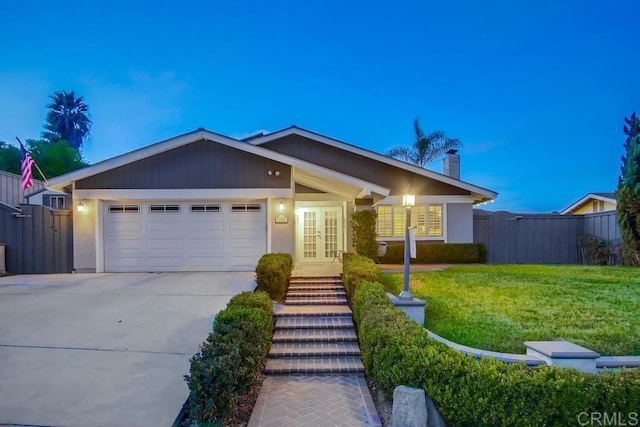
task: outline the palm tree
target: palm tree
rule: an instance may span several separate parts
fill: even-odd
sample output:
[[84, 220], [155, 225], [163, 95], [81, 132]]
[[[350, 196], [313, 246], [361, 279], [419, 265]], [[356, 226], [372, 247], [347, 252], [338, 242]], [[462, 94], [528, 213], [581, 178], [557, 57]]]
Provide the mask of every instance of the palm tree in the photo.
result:
[[400, 146], [394, 147], [387, 151], [388, 156], [414, 164], [418, 166], [423, 167], [441, 157], [450, 150], [460, 148], [463, 144], [457, 139], [447, 137], [444, 131], [433, 131], [426, 136], [420, 127], [419, 118], [414, 118], [414, 128], [416, 139], [412, 146]]
[[49, 110], [46, 118], [45, 131], [42, 136], [51, 143], [60, 140], [64, 140], [74, 149], [79, 150], [85, 141], [89, 136], [92, 123], [88, 115], [89, 108], [85, 103], [83, 97], [76, 97], [74, 91], [68, 92], [63, 91], [61, 92], [55, 92], [53, 96], [50, 96], [52, 103], [47, 106]]

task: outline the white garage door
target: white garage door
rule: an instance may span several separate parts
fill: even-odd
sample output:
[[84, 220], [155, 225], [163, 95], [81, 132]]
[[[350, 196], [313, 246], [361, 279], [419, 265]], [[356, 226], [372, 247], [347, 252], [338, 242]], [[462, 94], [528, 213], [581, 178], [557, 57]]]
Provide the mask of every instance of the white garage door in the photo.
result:
[[230, 202], [226, 201], [188, 202], [164, 202], [142, 203], [120, 201], [106, 203], [104, 215], [104, 246], [105, 272], [190, 271], [250, 271], [254, 269], [261, 255], [266, 252], [266, 210], [264, 202]]

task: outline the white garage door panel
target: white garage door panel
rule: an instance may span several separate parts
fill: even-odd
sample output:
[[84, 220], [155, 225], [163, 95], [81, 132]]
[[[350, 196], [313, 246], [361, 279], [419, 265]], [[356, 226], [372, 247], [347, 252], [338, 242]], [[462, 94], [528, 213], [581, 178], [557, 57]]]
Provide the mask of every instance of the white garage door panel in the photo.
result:
[[[238, 209], [244, 202], [167, 202], [166, 206], [179, 206], [179, 212], [158, 210], [157, 206], [164, 206], [164, 202], [143, 203], [142, 202], [107, 202], [104, 217], [104, 237], [105, 271], [110, 272], [143, 271], [204, 271], [253, 270], [260, 256], [266, 252], [266, 215], [264, 203], [258, 203], [261, 209], [257, 212], [254, 206], [243, 211]], [[214, 211], [191, 211], [191, 205], [203, 204], [220, 206]], [[138, 209], [129, 209], [126, 213], [117, 205], [138, 206]], [[150, 212], [150, 205], [154, 206], [154, 212]]]

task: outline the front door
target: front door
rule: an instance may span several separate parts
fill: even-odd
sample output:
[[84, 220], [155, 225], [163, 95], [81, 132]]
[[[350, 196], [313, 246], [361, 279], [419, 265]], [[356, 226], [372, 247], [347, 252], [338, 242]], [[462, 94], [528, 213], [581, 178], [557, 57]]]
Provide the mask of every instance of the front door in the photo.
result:
[[337, 206], [335, 207], [326, 207], [300, 208], [300, 213], [297, 232], [298, 238], [298, 260], [301, 262], [331, 262], [335, 260], [343, 246], [342, 208]]

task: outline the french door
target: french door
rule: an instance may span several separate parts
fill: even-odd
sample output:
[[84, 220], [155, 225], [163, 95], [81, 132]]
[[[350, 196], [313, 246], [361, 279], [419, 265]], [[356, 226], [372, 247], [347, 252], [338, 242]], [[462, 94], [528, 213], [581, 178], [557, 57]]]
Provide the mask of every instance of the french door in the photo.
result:
[[301, 208], [300, 215], [298, 219], [298, 249], [299, 261], [304, 262], [331, 262], [335, 260], [339, 253], [338, 251], [343, 249], [342, 207], [314, 207], [312, 208]]

